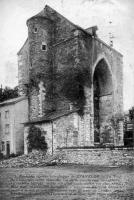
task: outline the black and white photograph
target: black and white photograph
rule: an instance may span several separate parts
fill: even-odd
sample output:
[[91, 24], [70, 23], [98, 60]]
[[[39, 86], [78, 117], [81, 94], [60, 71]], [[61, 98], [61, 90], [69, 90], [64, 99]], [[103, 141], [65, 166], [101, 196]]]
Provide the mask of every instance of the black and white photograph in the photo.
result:
[[134, 200], [134, 0], [0, 0], [0, 106], [0, 200]]

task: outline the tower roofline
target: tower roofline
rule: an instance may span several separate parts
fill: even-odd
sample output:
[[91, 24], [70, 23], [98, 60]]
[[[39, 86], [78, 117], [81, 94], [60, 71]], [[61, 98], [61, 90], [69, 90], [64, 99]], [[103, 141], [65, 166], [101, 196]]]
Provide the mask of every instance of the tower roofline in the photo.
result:
[[26, 22], [27, 25], [28, 23], [28, 21], [35, 18], [43, 18], [47, 19], [51, 21], [54, 21], [48, 16], [47, 15], [47, 8], [53, 10], [54, 12], [58, 12], [56, 11], [52, 8], [50, 6], [46, 5], [42, 11], [28, 19]]
[[[54, 22], [54, 20], [52, 14], [55, 13], [60, 17], [64, 18], [67, 21], [78, 30], [80, 30], [91, 37], [93, 37], [99, 42], [104, 44], [102, 45], [104, 45], [108, 48], [114, 51], [120, 55], [121, 56], [123, 55], [118, 51], [112, 47], [107, 44], [102, 40], [98, 37], [94, 37], [94, 35], [89, 31], [88, 30], [89, 28], [87, 29], [85, 29], [81, 27], [80, 26], [75, 24], [69, 20], [61, 14], [54, 9], [48, 5], [45, 5], [44, 9], [40, 12], [27, 20], [26, 24], [27, 24], [29, 20], [36, 18], [45, 18], [53, 22]], [[20, 53], [20, 52], [23, 47], [22, 47], [18, 53]], [[99, 27], [95, 26], [96, 27], [98, 28]], [[93, 27], [90, 27], [90, 29], [91, 28]]]

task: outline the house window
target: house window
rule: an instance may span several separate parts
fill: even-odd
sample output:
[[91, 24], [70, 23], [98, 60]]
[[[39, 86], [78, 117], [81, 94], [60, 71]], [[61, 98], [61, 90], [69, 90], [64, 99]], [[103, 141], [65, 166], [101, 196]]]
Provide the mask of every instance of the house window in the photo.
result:
[[8, 119], [9, 117], [9, 110], [7, 111], [5, 111], [5, 119]]
[[11, 125], [7, 124], [5, 126], [5, 134], [9, 134], [10, 130], [10, 126]]
[[5, 151], [5, 142], [2, 141], [2, 151]]
[[47, 46], [45, 42], [42, 42], [41, 49], [42, 51], [46, 51], [47, 50]]

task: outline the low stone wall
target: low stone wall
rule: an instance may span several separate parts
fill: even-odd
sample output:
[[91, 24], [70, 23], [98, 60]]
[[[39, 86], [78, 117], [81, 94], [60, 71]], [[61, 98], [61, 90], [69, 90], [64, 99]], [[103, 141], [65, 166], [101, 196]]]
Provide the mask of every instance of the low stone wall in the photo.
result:
[[116, 148], [112, 149], [108, 148], [85, 148], [87, 149], [81, 148], [64, 148], [57, 150], [61, 152], [62, 152], [62, 161], [66, 163], [86, 164], [93, 165], [113, 166], [120, 166], [124, 165], [129, 166], [134, 166], [134, 148], [132, 147], [128, 147], [130, 148]]

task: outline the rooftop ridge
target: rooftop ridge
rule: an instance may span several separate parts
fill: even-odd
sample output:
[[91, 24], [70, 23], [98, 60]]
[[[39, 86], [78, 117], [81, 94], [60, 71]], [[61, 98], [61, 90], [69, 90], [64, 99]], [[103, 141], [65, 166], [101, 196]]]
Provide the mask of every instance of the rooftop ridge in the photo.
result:
[[14, 98], [4, 101], [0, 103], [0, 106], [2, 106], [10, 104], [14, 104], [23, 100], [27, 99], [27, 96], [19, 96], [21, 97]]

